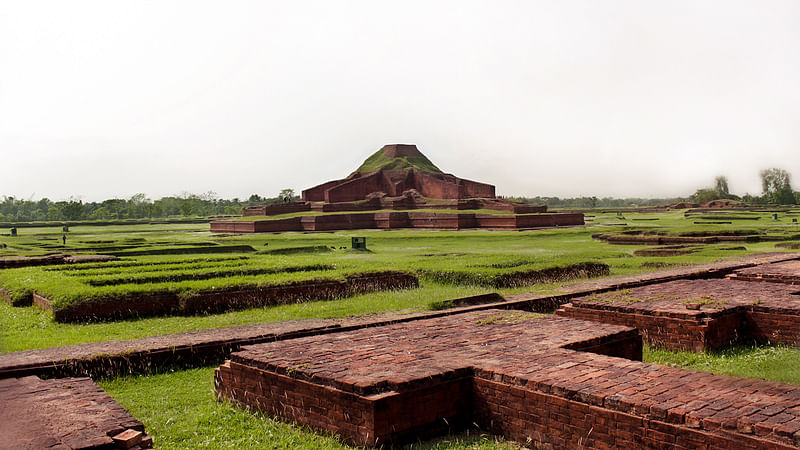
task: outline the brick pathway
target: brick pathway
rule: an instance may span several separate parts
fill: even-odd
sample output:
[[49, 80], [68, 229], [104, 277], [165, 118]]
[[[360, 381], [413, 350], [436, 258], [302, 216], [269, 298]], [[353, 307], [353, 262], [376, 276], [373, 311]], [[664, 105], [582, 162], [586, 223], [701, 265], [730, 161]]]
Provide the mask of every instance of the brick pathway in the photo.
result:
[[135, 419], [89, 378], [65, 378], [54, 380], [42, 380], [36, 377], [0, 379], [0, 396], [3, 400], [0, 410], [0, 449], [33, 449], [150, 448], [152, 439], [144, 433], [143, 424]]
[[637, 358], [642, 344], [635, 329], [528, 313], [495, 310], [443, 317], [381, 327], [251, 346], [235, 353], [216, 373], [215, 384], [219, 396], [310, 426], [339, 433], [354, 444], [372, 445], [428, 435], [474, 422], [482, 428], [524, 442], [562, 447], [585, 447], [692, 448], [707, 446], [718, 448], [795, 448], [800, 442], [800, 388], [785, 384], [720, 376], [647, 364], [606, 354]]

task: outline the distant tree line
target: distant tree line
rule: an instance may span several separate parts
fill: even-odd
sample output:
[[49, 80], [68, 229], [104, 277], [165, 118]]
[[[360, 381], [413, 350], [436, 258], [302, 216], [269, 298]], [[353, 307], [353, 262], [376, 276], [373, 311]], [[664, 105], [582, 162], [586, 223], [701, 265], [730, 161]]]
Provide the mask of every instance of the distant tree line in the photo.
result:
[[763, 192], [759, 195], [746, 194], [740, 197], [729, 192], [728, 183], [726, 176], [717, 176], [714, 181], [714, 186], [710, 188], [700, 188], [688, 200], [702, 204], [713, 200], [724, 199], [735, 200], [752, 205], [791, 205], [800, 204], [800, 192], [794, 191], [791, 185], [791, 176], [788, 171], [778, 168], [772, 168], [760, 171]]
[[[242, 207], [299, 200], [293, 189], [283, 189], [276, 197], [263, 197], [253, 193], [247, 200], [236, 199], [221, 199], [212, 191], [202, 194], [182, 193], [178, 195], [152, 200], [142, 193], [136, 194], [127, 199], [110, 199], [99, 202], [87, 202], [74, 198], [64, 201], [52, 201], [46, 198], [38, 200], [27, 200], [6, 196], [0, 197], [0, 222], [107, 220], [194, 217], [203, 217], [219, 215], [240, 215]], [[661, 198], [620, 198], [587, 196], [570, 198], [548, 197], [505, 197], [512, 200], [533, 204], [543, 204], [553, 208], [609, 208], [661, 206], [682, 202], [704, 203], [714, 200], [733, 200], [752, 205], [791, 205], [800, 204], [800, 192], [794, 191], [791, 185], [791, 175], [785, 169], [771, 168], [760, 172], [763, 192], [759, 195], [746, 194], [741, 197], [730, 193], [726, 176], [716, 176], [713, 187], [698, 188], [695, 193], [687, 197]]]
[[791, 185], [791, 175], [785, 169], [772, 168], [760, 171], [763, 192], [759, 195], [746, 194], [740, 197], [730, 192], [727, 177], [723, 176], [717, 176], [712, 187], [698, 188], [695, 193], [687, 197], [663, 198], [620, 198], [587, 196], [570, 198], [548, 197], [506, 197], [509, 199], [532, 204], [544, 204], [552, 208], [610, 208], [633, 207], [662, 206], [683, 202], [702, 204], [715, 200], [734, 200], [749, 205], [791, 205], [800, 204], [800, 192], [794, 191]]
[[594, 196], [590, 197], [581, 197], [567, 198], [540, 196], [534, 197], [505, 197], [506, 199], [531, 204], [546, 205], [550, 208], [574, 208], [578, 209], [589, 208], [615, 208], [634, 207], [661, 206], [686, 201], [686, 199], [678, 197], [674, 198], [621, 198], [605, 197], [599, 198]]
[[17, 222], [40, 221], [59, 221], [106, 220], [193, 217], [204, 217], [218, 215], [239, 215], [243, 207], [253, 205], [274, 203], [298, 199], [292, 189], [285, 189], [275, 197], [264, 197], [254, 194], [244, 201], [237, 198], [229, 200], [218, 198], [214, 192], [199, 194], [184, 193], [155, 200], [152, 200], [142, 193], [136, 194], [127, 199], [110, 199], [99, 202], [87, 202], [74, 198], [64, 201], [52, 201], [46, 198], [38, 200], [27, 200], [6, 196], [0, 197], [0, 221]]

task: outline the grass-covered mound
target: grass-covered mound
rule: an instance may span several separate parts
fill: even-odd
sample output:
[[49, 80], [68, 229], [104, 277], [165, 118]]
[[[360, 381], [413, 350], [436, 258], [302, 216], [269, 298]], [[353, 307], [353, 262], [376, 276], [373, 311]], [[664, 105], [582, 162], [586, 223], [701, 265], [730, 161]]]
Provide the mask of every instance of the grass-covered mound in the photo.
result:
[[383, 148], [382, 148], [365, 160], [354, 173], [365, 174], [381, 170], [394, 171], [416, 169], [426, 172], [437, 173], [444, 173], [436, 166], [425, 156], [420, 152], [416, 151], [408, 156], [388, 156]]
[[375, 271], [348, 264], [293, 263], [287, 257], [267, 257], [170, 260], [147, 262], [123, 261], [77, 266], [38, 267], [0, 271], [0, 285], [6, 298], [14, 305], [22, 306], [33, 302], [45, 309], [52, 310], [57, 321], [70, 322], [157, 315], [208, 313], [290, 302], [339, 298], [370, 291], [416, 287], [416, 276], [397, 271]]
[[607, 264], [596, 262], [581, 262], [559, 266], [536, 268], [542, 264], [532, 264], [521, 260], [518, 265], [507, 266], [501, 263], [474, 270], [476, 268], [445, 269], [433, 270], [428, 269], [422, 271], [423, 276], [440, 283], [462, 285], [466, 284], [496, 288], [513, 288], [538, 284], [562, 282], [583, 278], [606, 276], [610, 274], [610, 268]]

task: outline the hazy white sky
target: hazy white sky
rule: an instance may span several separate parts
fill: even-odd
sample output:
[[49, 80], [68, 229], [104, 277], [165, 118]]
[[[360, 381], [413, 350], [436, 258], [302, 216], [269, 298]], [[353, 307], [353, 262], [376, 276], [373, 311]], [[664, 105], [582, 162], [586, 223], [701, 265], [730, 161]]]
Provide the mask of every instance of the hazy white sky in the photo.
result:
[[276, 194], [284, 187], [300, 190], [348, 174], [384, 143], [414, 143], [441, 169], [465, 178], [492, 183], [502, 195], [681, 196], [712, 183], [714, 175], [727, 175], [733, 192], [759, 192], [759, 169], [775, 166], [789, 170], [800, 186], [800, 1], [710, 1], [373, 1], [51, 1], [0, 1], [0, 196], [64, 199], [74, 195], [91, 201], [143, 192], [154, 198], [181, 193], [214, 191], [226, 198]]

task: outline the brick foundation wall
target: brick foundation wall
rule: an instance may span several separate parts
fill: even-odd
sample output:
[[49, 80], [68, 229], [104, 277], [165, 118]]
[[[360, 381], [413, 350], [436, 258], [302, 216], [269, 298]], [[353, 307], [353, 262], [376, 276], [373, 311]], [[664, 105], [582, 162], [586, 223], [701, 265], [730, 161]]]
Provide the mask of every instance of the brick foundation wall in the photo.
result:
[[363, 229], [424, 228], [457, 229], [484, 228], [497, 229], [508, 229], [584, 225], [583, 214], [502, 215], [431, 213], [433, 212], [423, 212], [371, 213], [357, 213], [308, 216], [274, 220], [252, 221], [212, 221], [211, 232], [233, 232], [238, 233], [300, 231], [321, 231]]
[[379, 171], [371, 174], [346, 180], [325, 190], [323, 200], [328, 203], [349, 202], [365, 199], [367, 195], [373, 192], [385, 192], [391, 195], [397, 195], [389, 191], [389, 186], [386, 181], [382, 172]]
[[584, 225], [584, 214], [552, 213], [554, 214], [526, 215], [517, 216], [517, 228], [531, 228], [547, 226], [557, 226], [580, 225]]
[[465, 427], [473, 423], [483, 430], [529, 445], [547, 448], [604, 448], [687, 449], [706, 448], [749, 449], [796, 449], [790, 442], [782, 443], [764, 439], [757, 435], [746, 435], [721, 429], [709, 430], [691, 426], [691, 421], [678, 424], [656, 419], [659, 414], [636, 415], [614, 410], [586, 401], [566, 398], [541, 391], [554, 388], [546, 385], [528, 388], [477, 376], [465, 377], [403, 393], [391, 391], [370, 396], [365, 396], [315, 384], [230, 361], [215, 371], [215, 390], [219, 398], [319, 430], [324, 430], [341, 435], [347, 442], [355, 445], [376, 446], [388, 443], [402, 443]]
[[475, 378], [473, 382], [473, 401], [474, 421], [483, 429], [529, 445], [546, 448], [576, 448], [679, 449], [720, 448], [731, 449], [796, 448], [790, 444], [783, 445], [748, 436], [720, 431], [716, 433], [646, 418], [537, 391], [481, 378]]
[[596, 309], [576, 306], [568, 304], [561, 307], [555, 314], [565, 317], [626, 326], [639, 329], [644, 339], [651, 345], [672, 350], [704, 351], [722, 348], [740, 340], [747, 335], [744, 315], [739, 310], [732, 310], [726, 314], [721, 314], [713, 318], [702, 317], [695, 320], [688, 315], [683, 318], [632, 313], [615, 310]]
[[311, 205], [307, 202], [292, 202], [290, 203], [279, 203], [267, 205], [253, 206], [243, 208], [242, 212], [242, 216], [276, 215], [281, 214], [307, 211], [311, 211]]
[[795, 311], [787, 312], [779, 312], [766, 310], [756, 311], [741, 307], [731, 309], [722, 314], [697, 320], [690, 320], [666, 316], [658, 316], [582, 307], [566, 304], [555, 313], [565, 317], [634, 327], [640, 330], [644, 339], [651, 345], [672, 350], [706, 351], [723, 348], [742, 340], [753, 339], [760, 343], [784, 344], [796, 346], [800, 345], [800, 316]]
[[34, 303], [42, 309], [54, 312], [54, 319], [58, 322], [78, 322], [165, 315], [210, 313], [310, 300], [322, 300], [347, 297], [356, 294], [384, 290], [414, 288], [418, 286], [418, 280], [416, 276], [400, 272], [388, 271], [347, 276], [345, 281], [312, 280], [273, 286], [263, 286], [241, 289], [236, 288], [202, 292], [185, 297], [181, 297], [174, 293], [164, 293], [153, 295], [128, 296], [123, 298], [100, 299], [75, 303], [63, 308], [54, 309], [50, 300], [38, 294], [34, 294]]
[[800, 346], [800, 315], [794, 314], [782, 314], [773, 312], [757, 311], [748, 311], [745, 316], [749, 336], [761, 343], [786, 344], [796, 346]]
[[[698, 373], [605, 356], [604, 350], [610, 350], [622, 357], [641, 356], [641, 340], [634, 329], [610, 339], [599, 337], [571, 344], [572, 350], [599, 352], [595, 358], [570, 350], [554, 350], [548, 354], [531, 354], [532, 358], [548, 359], [531, 370], [503, 360], [503, 355], [494, 355], [485, 361], [489, 368], [446, 366], [441, 376], [423, 376], [406, 387], [402, 374], [384, 373], [385, 381], [373, 385], [375, 379], [351, 381], [334, 387], [302, 371], [318, 361], [286, 367], [276, 366], [236, 353], [214, 373], [217, 397], [316, 429], [339, 434], [350, 444], [372, 446], [410, 441], [476, 424], [481, 429], [538, 448], [661, 448], [794, 449], [800, 442], [800, 434], [794, 413], [778, 414], [796, 404], [797, 389], [789, 385]], [[690, 395], [704, 400], [685, 400], [684, 393], [703, 388], [719, 393]], [[730, 416], [717, 414], [731, 406]], [[358, 351], [354, 356], [358, 360], [364, 356]]]
[[302, 191], [302, 200], [310, 202], [321, 202], [325, 201], [325, 191], [330, 188], [336, 185], [345, 181], [346, 180], [333, 180], [322, 184]]
[[210, 224], [210, 231], [220, 233], [251, 233], [261, 231], [256, 228], [259, 222], [247, 221], [212, 221]]
[[411, 441], [441, 433], [449, 428], [460, 429], [469, 424], [470, 415], [471, 381], [469, 377], [463, 377], [438, 383], [432, 383], [421, 388], [400, 393], [393, 391], [371, 395], [362, 395], [303, 381], [283, 375], [228, 361], [215, 371], [214, 385], [218, 398], [228, 400], [247, 408], [253, 408], [275, 416], [319, 430], [327, 430], [341, 435], [349, 443], [361, 446], [378, 446], [386, 443]]

